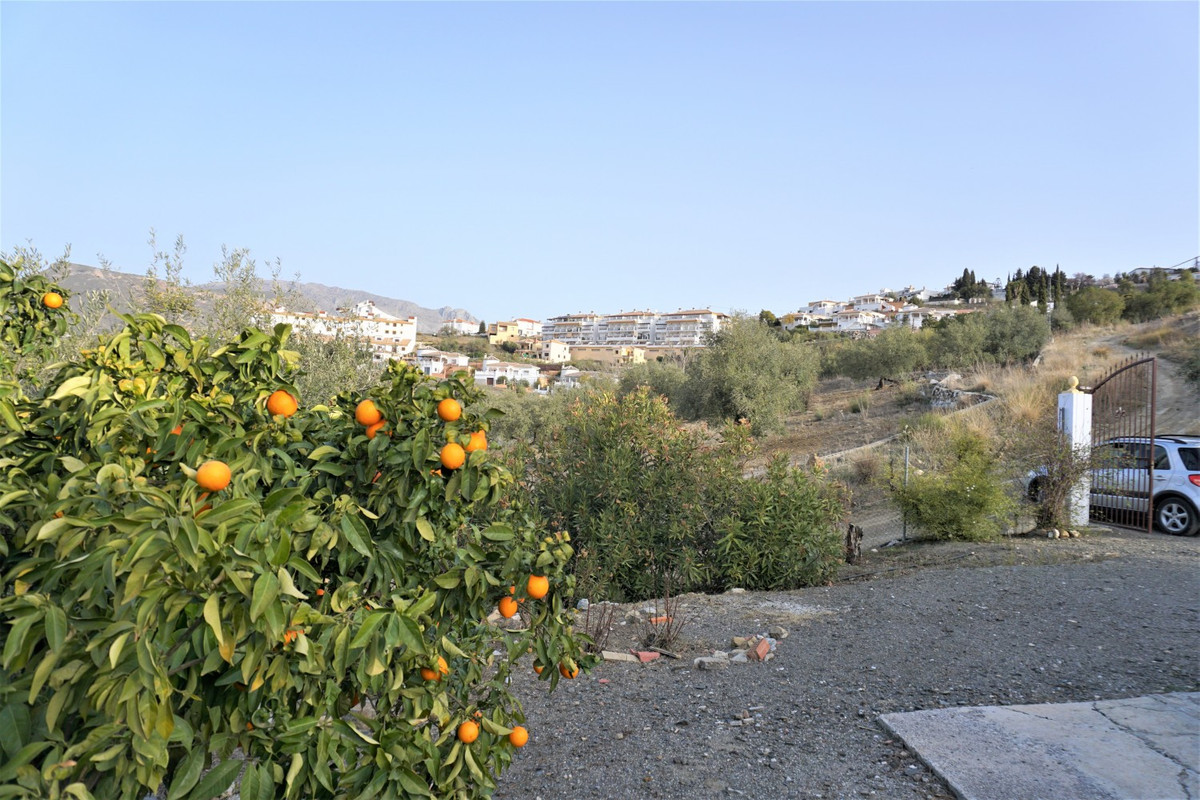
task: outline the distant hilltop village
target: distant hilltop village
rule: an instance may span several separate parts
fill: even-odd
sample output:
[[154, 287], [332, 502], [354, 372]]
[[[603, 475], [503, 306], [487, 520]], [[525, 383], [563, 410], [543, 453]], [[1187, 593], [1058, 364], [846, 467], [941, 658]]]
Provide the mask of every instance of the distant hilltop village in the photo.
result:
[[[509, 362], [487, 355], [475, 359], [458, 352], [445, 352], [418, 341], [417, 318], [392, 316], [368, 300], [335, 311], [297, 312], [280, 307], [270, 311], [271, 324], [286, 323], [296, 329], [329, 338], [341, 336], [357, 339], [369, 345], [377, 364], [394, 359], [410, 362], [424, 373], [436, 377], [463, 370], [472, 374], [477, 385], [490, 386], [521, 383], [533, 387], [545, 387], [551, 382], [569, 386], [578, 380], [579, 370], [566, 363], [591, 362], [608, 368], [679, 356], [690, 349], [704, 346], [710, 336], [730, 323], [730, 315], [709, 309], [678, 310], [673, 312], [635, 311], [603, 314], [593, 312], [558, 315], [543, 322], [523, 317], [485, 325], [464, 319], [445, 320], [439, 333], [463, 337], [486, 336], [488, 343], [522, 360]], [[786, 329], [834, 332], [857, 336], [868, 335], [895, 324], [919, 328], [926, 322], [976, 309], [951, 307], [960, 301], [946, 297], [943, 305], [926, 290], [909, 287], [897, 293], [883, 288], [877, 293], [856, 296], [846, 301], [818, 300], [777, 320]]]

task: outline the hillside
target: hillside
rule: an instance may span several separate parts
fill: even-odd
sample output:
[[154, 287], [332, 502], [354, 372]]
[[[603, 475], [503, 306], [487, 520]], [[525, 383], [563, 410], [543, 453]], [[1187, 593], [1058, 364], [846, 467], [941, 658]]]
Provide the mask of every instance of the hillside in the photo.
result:
[[[299, 296], [301, 310], [332, 310], [369, 300], [384, 312], [404, 318], [411, 316], [417, 317], [419, 332], [436, 333], [447, 320], [458, 318], [475, 321], [475, 317], [465, 309], [446, 306], [436, 309], [421, 306], [411, 301], [383, 296], [369, 292], [308, 282], [289, 282], [284, 287]], [[109, 293], [112, 307], [123, 312], [135, 309], [145, 276], [141, 274], [129, 273], [72, 263], [61, 283], [71, 291], [82, 294], [103, 290]], [[197, 294], [200, 307], [205, 306], [205, 298], [224, 291], [224, 285], [219, 283], [206, 283], [189, 287]], [[262, 281], [264, 294], [271, 295], [270, 281]]]

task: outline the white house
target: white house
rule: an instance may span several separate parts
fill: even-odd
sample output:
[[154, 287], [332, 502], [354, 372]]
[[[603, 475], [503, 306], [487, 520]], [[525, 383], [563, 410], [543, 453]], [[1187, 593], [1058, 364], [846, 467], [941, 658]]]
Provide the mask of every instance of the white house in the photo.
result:
[[881, 294], [867, 294], [853, 297], [849, 305], [856, 309], [866, 311], [881, 311], [885, 310], [885, 306], [890, 310], [891, 299]]
[[522, 338], [537, 338], [542, 335], [543, 327], [542, 322], [526, 318], [519, 318], [513, 321], [516, 323], [518, 336]]
[[421, 348], [416, 351], [416, 365], [424, 374], [433, 376], [448, 375], [461, 370], [468, 370], [469, 359], [465, 354], [443, 352], [433, 348]]
[[580, 384], [581, 371], [577, 368], [569, 366], [563, 366], [556, 384], [558, 388], [578, 388]]
[[871, 327], [881, 327], [887, 324], [887, 317], [882, 313], [854, 308], [838, 312], [833, 315], [836, 322], [837, 331], [865, 330]]
[[455, 334], [460, 335], [473, 335], [478, 333], [479, 329], [479, 323], [459, 318], [456, 318], [448, 320], [444, 320], [441, 326], [443, 330], [448, 329]]
[[512, 384], [518, 381], [526, 381], [531, 387], [536, 385], [541, 371], [536, 365], [508, 362], [503, 362], [489, 357], [484, 359], [480, 367], [475, 372], [474, 379], [475, 385], [492, 386], [503, 384]]
[[312, 333], [323, 338], [332, 338], [339, 335], [362, 340], [372, 348], [374, 361], [380, 362], [393, 358], [400, 358], [412, 352], [415, 347], [417, 331], [417, 317], [399, 318], [379, 310], [371, 300], [357, 303], [352, 309], [339, 309], [336, 315], [321, 311], [312, 313], [290, 312], [281, 307], [271, 312], [270, 316], [272, 324], [283, 322], [291, 325], [295, 329]]
[[550, 363], [564, 363], [570, 360], [571, 356], [571, 348], [566, 343], [556, 339], [552, 339], [542, 341], [539, 353], [540, 360]]
[[844, 309], [846, 304], [838, 301], [828, 300], [818, 300], [810, 303], [804, 310], [811, 314], [826, 316], [830, 316]]
[[955, 316], [957, 312], [950, 309], [934, 307], [914, 307], [905, 310], [897, 317], [897, 321], [908, 325], [914, 329], [920, 329], [927, 321], [936, 322], [944, 318]]

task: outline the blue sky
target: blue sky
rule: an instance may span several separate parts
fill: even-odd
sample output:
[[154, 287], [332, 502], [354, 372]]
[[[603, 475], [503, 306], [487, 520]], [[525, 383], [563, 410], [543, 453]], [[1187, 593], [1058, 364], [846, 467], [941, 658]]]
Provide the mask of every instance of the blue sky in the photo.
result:
[[695, 307], [784, 313], [808, 302], [907, 285], [941, 287], [967, 268], [988, 279], [1035, 265], [1100, 275], [1148, 265], [1169, 266], [1200, 253], [1200, 4], [1192, 2], [400, 3], [58, 3], [0, 0], [0, 248], [31, 242], [50, 256], [70, 243], [75, 262], [97, 263], [98, 252], [124, 271], [143, 274], [151, 259], [147, 232], [156, 229], [161, 246], [182, 234], [188, 246], [187, 274], [196, 283], [208, 280], [222, 244], [248, 248], [262, 264], [280, 258], [285, 275], [438, 305], [459, 306], [486, 320], [593, 311]]

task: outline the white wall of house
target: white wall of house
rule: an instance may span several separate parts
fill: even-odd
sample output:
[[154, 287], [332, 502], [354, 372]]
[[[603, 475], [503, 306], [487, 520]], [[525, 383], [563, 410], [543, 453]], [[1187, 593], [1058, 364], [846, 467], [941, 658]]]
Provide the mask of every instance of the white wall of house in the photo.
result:
[[[506, 362], [491, 358], [485, 358], [480, 368], [475, 371], [474, 381], [476, 385], [487, 386], [493, 386], [502, 383], [510, 384], [523, 380], [527, 382], [532, 386], [536, 385], [540, 374], [539, 368], [535, 365]], [[503, 383], [498, 379], [504, 378]]]

